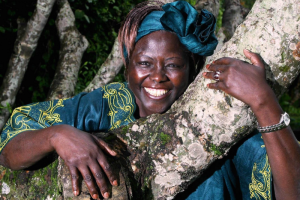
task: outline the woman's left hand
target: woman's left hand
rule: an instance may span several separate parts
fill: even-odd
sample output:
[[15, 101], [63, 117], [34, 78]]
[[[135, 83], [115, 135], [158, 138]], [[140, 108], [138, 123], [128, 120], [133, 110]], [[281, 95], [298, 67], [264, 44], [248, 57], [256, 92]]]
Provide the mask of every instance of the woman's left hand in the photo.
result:
[[230, 95], [242, 101], [252, 107], [256, 107], [257, 103], [259, 105], [266, 103], [266, 102], [270, 96], [274, 96], [273, 92], [266, 82], [264, 64], [260, 56], [247, 50], [244, 50], [244, 55], [249, 59], [252, 64], [239, 60], [232, 58], [227, 57], [219, 59], [215, 61], [211, 64], [205, 67], [211, 72], [204, 72], [203, 75], [204, 77], [209, 79], [216, 80], [215, 77], [216, 74], [219, 70], [219, 81], [212, 83], [208, 84], [208, 88], [221, 90]]

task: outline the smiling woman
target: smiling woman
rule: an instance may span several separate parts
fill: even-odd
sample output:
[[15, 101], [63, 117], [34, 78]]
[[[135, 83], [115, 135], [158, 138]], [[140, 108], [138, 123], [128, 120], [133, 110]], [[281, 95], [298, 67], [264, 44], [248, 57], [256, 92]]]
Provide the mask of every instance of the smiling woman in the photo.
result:
[[189, 83], [189, 75], [190, 71], [188, 55], [185, 51], [176, 34], [165, 31], [156, 31], [140, 39], [136, 44], [127, 68], [126, 76], [129, 87], [134, 93], [139, 110], [139, 116], [144, 117], [156, 113], [162, 113], [168, 110], [169, 108], [174, 102], [186, 89]]
[[[115, 172], [111, 169], [104, 152], [112, 156], [117, 154], [103, 141], [88, 133], [91, 132], [108, 131], [133, 122], [136, 118], [145, 117], [155, 113], [164, 113], [182, 95], [199, 71], [205, 56], [211, 55], [217, 44], [214, 32], [216, 22], [212, 14], [205, 10], [198, 14], [194, 8], [186, 2], [178, 1], [162, 6], [159, 2], [157, 6], [150, 2], [146, 2], [139, 5], [129, 13], [119, 33], [119, 41], [126, 70], [127, 83], [111, 83], [90, 93], [82, 93], [72, 98], [32, 104], [15, 109], [11, 118], [8, 122], [1, 135], [0, 150], [0, 164], [15, 169], [25, 169], [35, 164], [50, 153], [55, 152], [64, 160], [70, 171], [74, 195], [80, 195], [79, 177], [82, 176], [93, 199], [99, 198], [98, 187], [102, 196], [106, 198], [110, 196], [109, 186], [106, 180], [106, 176], [112, 186], [118, 184]], [[286, 199], [286, 193], [291, 200], [299, 197], [300, 177], [300, 165], [300, 148], [290, 128], [279, 120], [280, 116], [283, 112], [277, 101], [276, 96], [266, 82], [264, 64], [258, 55], [247, 50], [243, 52], [252, 64], [231, 58], [222, 58], [205, 67], [209, 70], [201, 75], [205, 78], [216, 81], [206, 85], [211, 89], [222, 90], [228, 94], [248, 104], [257, 118], [260, 127], [265, 133], [261, 134], [256, 131], [247, 139], [237, 145], [234, 151], [218, 164], [213, 173], [206, 177], [187, 198], [192, 199], [243, 199], [260, 198], [271, 199], [275, 193], [276, 197]], [[197, 154], [202, 153], [192, 148], [186, 150]], [[183, 171], [185, 163], [178, 163]], [[284, 113], [283, 117], [287, 119], [288, 115]], [[215, 148], [216, 154], [221, 153]]]

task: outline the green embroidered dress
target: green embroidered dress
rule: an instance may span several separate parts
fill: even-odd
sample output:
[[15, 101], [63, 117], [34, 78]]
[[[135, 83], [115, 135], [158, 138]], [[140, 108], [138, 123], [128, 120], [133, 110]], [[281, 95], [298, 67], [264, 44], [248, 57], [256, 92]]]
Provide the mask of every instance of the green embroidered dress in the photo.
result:
[[[11, 117], [8, 121], [1, 134], [0, 147], [0, 153], [10, 140], [21, 132], [40, 129], [55, 125], [64, 124], [68, 124], [86, 132], [99, 131], [106, 131], [120, 127], [134, 121], [134, 114], [136, 107], [133, 94], [128, 88], [127, 83], [111, 83], [90, 93], [81, 93], [74, 97], [69, 99], [63, 99], [39, 103], [35, 103], [17, 108], [13, 112]], [[188, 200], [199, 199], [271, 199], [272, 194], [271, 173], [263, 141], [259, 133], [254, 133], [251, 137], [238, 146], [226, 158], [215, 165], [214, 172], [198, 185], [195, 190], [190, 191], [191, 194], [186, 196]]]

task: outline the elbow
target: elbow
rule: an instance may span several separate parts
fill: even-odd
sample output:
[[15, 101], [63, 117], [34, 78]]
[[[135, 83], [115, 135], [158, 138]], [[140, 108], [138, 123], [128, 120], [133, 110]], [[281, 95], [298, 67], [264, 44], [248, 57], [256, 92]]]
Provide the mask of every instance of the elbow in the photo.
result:
[[1, 165], [7, 168], [11, 168], [10, 167], [5, 156], [2, 154], [4, 153], [0, 154], [0, 165]]

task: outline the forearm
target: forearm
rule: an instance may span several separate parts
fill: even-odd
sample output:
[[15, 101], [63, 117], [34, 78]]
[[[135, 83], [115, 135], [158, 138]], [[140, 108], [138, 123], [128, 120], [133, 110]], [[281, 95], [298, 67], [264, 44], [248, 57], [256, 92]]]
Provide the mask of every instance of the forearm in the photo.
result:
[[12, 139], [5, 147], [2, 152], [0, 156], [0, 164], [14, 170], [24, 169], [31, 166], [37, 162], [50, 153], [54, 151], [54, 149], [50, 141], [51, 137], [59, 130], [62, 125], [57, 125], [59, 126], [55, 126], [43, 129], [31, 131], [28, 131], [21, 133]]
[[[288, 127], [281, 130], [273, 132], [267, 133], [262, 133], [263, 138], [267, 152], [272, 172], [276, 198], [279, 199], [287, 199], [288, 196], [291, 199], [295, 199], [300, 196], [300, 147], [290, 127]], [[256, 108], [252, 108], [257, 118], [259, 125], [263, 127], [272, 125], [278, 123], [281, 115], [283, 111], [275, 98], [269, 97], [268, 103], [262, 106], [257, 106]]]

